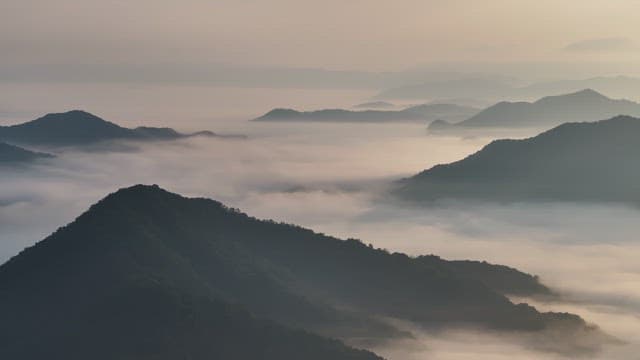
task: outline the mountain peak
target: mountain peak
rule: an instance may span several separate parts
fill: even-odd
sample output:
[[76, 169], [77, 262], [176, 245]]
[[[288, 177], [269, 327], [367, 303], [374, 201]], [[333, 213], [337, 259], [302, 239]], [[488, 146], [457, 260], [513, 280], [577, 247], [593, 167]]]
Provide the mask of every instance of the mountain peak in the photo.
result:
[[542, 104], [553, 102], [566, 101], [572, 99], [583, 101], [612, 100], [604, 95], [590, 88], [587, 88], [582, 90], [571, 93], [559, 95], [552, 96], [548, 96], [540, 99], [535, 103]]
[[178, 197], [180, 196], [165, 190], [156, 184], [151, 185], [143, 184], [137, 184], [135, 185], [119, 189], [107, 196], [96, 205], [102, 205], [115, 202], [128, 202], [132, 201], [141, 205], [146, 206], [155, 199], [171, 197]]
[[66, 112], [56, 113], [49, 113], [33, 121], [93, 121], [97, 121], [107, 123], [109, 122], [95, 115], [83, 110], [71, 110]]
[[586, 88], [586, 89], [581, 90], [571, 94], [567, 94], [570, 96], [572, 95], [575, 96], [594, 96], [606, 98], [606, 96], [599, 92], [595, 90], [590, 88]]

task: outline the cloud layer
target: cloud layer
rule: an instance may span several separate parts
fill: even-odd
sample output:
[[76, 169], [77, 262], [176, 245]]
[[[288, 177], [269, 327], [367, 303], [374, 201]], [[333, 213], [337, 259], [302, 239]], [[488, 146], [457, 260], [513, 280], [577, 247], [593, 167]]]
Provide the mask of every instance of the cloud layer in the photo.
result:
[[[488, 139], [433, 138], [425, 136], [421, 125], [287, 124], [252, 124], [231, 122], [224, 127], [250, 135], [248, 140], [194, 139], [169, 143], [149, 144], [134, 152], [87, 153], [73, 151], [62, 153], [52, 164], [0, 177], [0, 256], [3, 260], [67, 223], [108, 192], [136, 183], [156, 183], [170, 190], [187, 195], [212, 197], [256, 216], [294, 223], [343, 238], [354, 237], [383, 248], [415, 254], [437, 254], [449, 259], [477, 259], [506, 264], [537, 275], [563, 295], [563, 302], [536, 304], [544, 309], [570, 310], [601, 326], [607, 332], [629, 343], [608, 348], [596, 359], [625, 359], [640, 348], [639, 328], [640, 292], [636, 285], [640, 280], [640, 268], [637, 264], [640, 247], [634, 240], [640, 229], [639, 210], [618, 206], [565, 204], [511, 205], [449, 204], [431, 208], [407, 208], [386, 201], [380, 195], [389, 182], [435, 164], [458, 159], [482, 146]], [[390, 344], [379, 351], [396, 359], [416, 359], [426, 355], [436, 359], [498, 359], [506, 353], [512, 359], [552, 358], [557, 355], [542, 354], [530, 348], [527, 341], [544, 342], [540, 339], [518, 340], [509, 336], [457, 329], [445, 332], [421, 334], [413, 344]]]

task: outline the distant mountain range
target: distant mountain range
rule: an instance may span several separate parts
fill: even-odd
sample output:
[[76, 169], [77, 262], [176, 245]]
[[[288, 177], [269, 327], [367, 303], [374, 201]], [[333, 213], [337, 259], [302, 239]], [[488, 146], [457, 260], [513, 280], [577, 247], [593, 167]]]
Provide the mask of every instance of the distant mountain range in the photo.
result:
[[390, 110], [369, 110], [355, 111], [340, 109], [329, 109], [303, 112], [290, 109], [275, 109], [258, 118], [253, 121], [276, 121], [311, 122], [313, 121], [322, 122], [415, 122], [432, 121], [437, 119], [441, 119], [449, 121], [459, 121], [467, 118], [478, 112], [478, 109], [469, 107], [452, 104], [423, 104], [396, 111]]
[[471, 324], [497, 329], [515, 329], [528, 332], [562, 328], [562, 335], [550, 341], [561, 343], [583, 337], [607, 338], [576, 315], [561, 313], [542, 313], [525, 304], [515, 305], [502, 294], [510, 292], [549, 293], [536, 278], [509, 268], [474, 262], [449, 262], [434, 256], [413, 257], [372, 248], [356, 240], [340, 240], [291, 225], [255, 219], [210, 199], [187, 199], [154, 186], [137, 185], [109, 195], [72, 222], [0, 266], [0, 357], [4, 359], [199, 359], [355, 359], [378, 359], [375, 355], [308, 332], [344, 339], [409, 336], [379, 319], [387, 317], [409, 320], [423, 326]]
[[575, 92], [586, 88], [590, 88], [616, 97], [627, 98], [636, 98], [640, 92], [640, 78], [621, 76], [612, 76], [573, 80], [561, 80], [535, 83], [525, 86], [517, 85], [512, 81], [508, 81], [504, 79], [483, 77], [471, 77], [448, 80], [441, 80], [397, 87], [381, 91], [375, 98], [379, 100], [414, 100], [437, 99], [449, 97], [464, 97], [489, 100], [504, 99], [525, 99], [541, 97], [551, 93], [566, 93]]
[[382, 101], [375, 101], [371, 102], [367, 102], [355, 105], [354, 108], [359, 109], [391, 109], [395, 108], [395, 105], [391, 103]]
[[446, 198], [475, 199], [498, 201], [525, 201], [538, 200], [626, 202], [640, 204], [640, 162], [637, 156], [640, 150], [640, 119], [627, 116], [619, 116], [612, 119], [589, 123], [566, 123], [534, 137], [522, 140], [497, 140], [464, 159], [453, 163], [435, 166], [401, 182], [397, 194], [406, 199], [419, 202]]
[[84, 111], [74, 110], [69, 112], [48, 114], [35, 120], [13, 126], [0, 126], [0, 141], [20, 145], [61, 146], [77, 146], [94, 144], [100, 142], [118, 140], [172, 140], [194, 136], [219, 136], [209, 131], [205, 131], [188, 134], [182, 134], [170, 128], [140, 127], [131, 129], [120, 126]]
[[37, 160], [49, 158], [53, 158], [54, 156], [50, 154], [40, 152], [36, 152], [32, 151], [19, 147], [0, 142], [0, 166], [5, 165], [13, 165], [29, 163], [33, 162]]
[[501, 102], [489, 107], [466, 120], [453, 124], [440, 120], [430, 124], [429, 129], [433, 132], [452, 132], [477, 129], [496, 128], [550, 127], [559, 125], [566, 122], [587, 121], [593, 121], [605, 119], [618, 115], [640, 116], [640, 104], [631, 101], [611, 99], [591, 89], [587, 89], [574, 93], [556, 96], [547, 96], [533, 103], [525, 102]]

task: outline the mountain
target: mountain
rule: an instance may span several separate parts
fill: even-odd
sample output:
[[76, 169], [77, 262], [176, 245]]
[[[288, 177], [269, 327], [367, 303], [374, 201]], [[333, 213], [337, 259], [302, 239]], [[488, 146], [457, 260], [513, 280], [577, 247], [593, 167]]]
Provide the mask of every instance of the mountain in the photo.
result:
[[29, 163], [41, 159], [51, 158], [54, 156], [49, 154], [39, 152], [35, 152], [19, 147], [0, 142], [0, 165], [11, 165]]
[[12, 126], [0, 126], [0, 140], [9, 143], [48, 146], [66, 146], [89, 145], [104, 141], [121, 140], [171, 140], [193, 136], [216, 136], [213, 132], [201, 132], [190, 134], [183, 134], [169, 128], [162, 128], [142, 127], [130, 129], [112, 123], [87, 112], [75, 110], [64, 113], [52, 113], [32, 121]]
[[444, 260], [434, 255], [418, 256], [415, 261], [430, 263], [437, 263], [442, 267], [447, 268], [457, 276], [481, 282], [493, 290], [502, 294], [507, 295], [529, 296], [536, 297], [551, 297], [555, 296], [551, 290], [540, 282], [538, 277], [521, 272], [516, 269], [502, 265], [491, 264], [484, 261], [456, 260], [450, 261]]
[[451, 104], [424, 104], [396, 111], [388, 110], [371, 110], [355, 111], [340, 109], [329, 109], [305, 112], [302, 112], [290, 109], [274, 109], [254, 121], [302, 121], [347, 122], [397, 122], [402, 121], [417, 122], [430, 121], [438, 119], [446, 119], [452, 121], [458, 121], [475, 114], [478, 110], [474, 108]]
[[[374, 248], [356, 240], [341, 240], [291, 225], [255, 219], [215, 201], [201, 198], [188, 199], [153, 186], [136, 185], [109, 195], [72, 222], [0, 266], [0, 340], [1, 358], [130, 359], [222, 358], [313, 359], [374, 359], [371, 354], [350, 350], [340, 344], [287, 328], [300, 328], [327, 336], [345, 339], [403, 336], [402, 332], [378, 319], [390, 317], [408, 320], [424, 326], [474, 324], [491, 328], [535, 332], [561, 327], [568, 338], [556, 337], [553, 342], [563, 343], [579, 337], [599, 336], [600, 332], [577, 316], [564, 313], [541, 313], [526, 304], [513, 305], [501, 292], [513, 288], [510, 282], [497, 280], [503, 268], [485, 264], [486, 271], [478, 272], [474, 269], [434, 257], [415, 258]], [[253, 315], [237, 309], [239, 305]], [[502, 290], [493, 289], [498, 282]]]
[[525, 102], [501, 102], [482, 111], [470, 118], [456, 124], [437, 123], [430, 126], [430, 130], [435, 132], [485, 128], [511, 128], [556, 126], [566, 122], [587, 121], [594, 121], [608, 118], [618, 115], [640, 116], [640, 104], [626, 100], [617, 100], [611, 99], [593, 90], [587, 89], [578, 92], [562, 95], [544, 97], [533, 103]]
[[374, 102], [369, 102], [358, 104], [354, 106], [353, 107], [357, 109], [391, 109], [395, 108], [395, 105], [391, 103], [382, 101], [372, 101]]
[[624, 98], [637, 98], [640, 93], [640, 78], [624, 76], [611, 76], [609, 77], [597, 77], [585, 79], [571, 80], [561, 80], [535, 83], [521, 88], [516, 91], [520, 96], [532, 96], [536, 97], [541, 94], [558, 93], [566, 93], [579, 91], [581, 89], [589, 88], [615, 97]]
[[377, 122], [400, 121], [419, 122], [424, 120], [424, 117], [420, 114], [409, 112], [385, 110], [369, 110], [355, 111], [340, 109], [327, 109], [312, 111], [298, 111], [291, 109], [278, 108], [274, 109], [263, 115], [253, 120], [256, 121], [279, 121], [310, 122], [314, 121], [323, 122]]
[[395, 99], [412, 100], [437, 99], [465, 97], [473, 99], [495, 100], [500, 99], [535, 99], [550, 94], [573, 93], [588, 88], [620, 98], [636, 98], [640, 92], [640, 78], [621, 76], [611, 76], [607, 77], [598, 77], [583, 79], [549, 81], [532, 83], [524, 86], [518, 85], [511, 79], [484, 77], [466, 77], [454, 79], [430, 81], [411, 85], [404, 85], [382, 91], [374, 98], [380, 100], [391, 100]]
[[596, 122], [570, 123], [564, 124], [534, 137], [522, 140], [498, 140], [492, 142], [476, 153], [454, 163], [435, 166], [400, 182], [397, 194], [406, 199], [422, 201], [451, 198], [509, 201], [538, 200], [628, 202], [638, 204], [640, 200], [640, 164], [636, 156], [640, 148], [640, 119], [627, 116], [618, 116], [611, 119]]

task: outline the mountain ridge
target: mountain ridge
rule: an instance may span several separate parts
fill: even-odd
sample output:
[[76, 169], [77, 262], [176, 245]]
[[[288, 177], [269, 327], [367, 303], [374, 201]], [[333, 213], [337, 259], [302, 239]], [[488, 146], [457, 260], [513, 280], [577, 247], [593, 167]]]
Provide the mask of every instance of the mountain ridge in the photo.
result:
[[38, 160], [43, 159], [49, 159], [55, 157], [52, 155], [47, 153], [39, 152], [35, 152], [27, 149], [2, 142], [0, 142], [0, 165], [14, 165], [31, 163]]
[[5, 126], [0, 126], [0, 141], [21, 145], [34, 145], [55, 147], [62, 146], [84, 146], [108, 141], [121, 140], [141, 141], [160, 140], [173, 140], [195, 136], [209, 136], [213, 137], [221, 136], [211, 132], [204, 131], [188, 134], [184, 134], [170, 128], [144, 127], [130, 128], [122, 127], [83, 110], [73, 110], [61, 113], [50, 113], [31, 121], [15, 125]]
[[511, 128], [556, 126], [566, 122], [587, 121], [595, 121], [620, 115], [640, 116], [640, 103], [622, 99], [611, 99], [592, 89], [585, 89], [574, 93], [542, 97], [534, 102], [500, 102], [485, 109], [465, 120], [454, 124], [448, 124], [444, 122], [440, 122], [430, 125], [429, 129], [433, 132], [450, 132], [479, 129], [494, 128]]
[[428, 201], [447, 198], [473, 199], [497, 201], [519, 201], [523, 200], [554, 201], [570, 201], [640, 203], [640, 166], [634, 156], [638, 149], [637, 140], [640, 136], [640, 119], [622, 115], [610, 119], [593, 122], [579, 122], [562, 124], [536, 136], [520, 140], [505, 139], [493, 141], [477, 152], [455, 162], [437, 165], [400, 182], [396, 194], [410, 201]]
[[399, 121], [415, 122], [430, 121], [438, 119], [446, 119], [450, 121], [458, 121], [462, 120], [478, 111], [478, 109], [470, 107], [453, 104], [441, 103], [431, 103], [411, 106], [401, 110], [363, 110], [327, 109], [311, 111], [299, 111], [287, 108], [276, 108], [259, 117], [251, 121], [289, 121], [342, 122], [390, 122]]
[[[567, 334], [584, 334], [599, 337], [600, 331], [577, 316], [564, 313], [541, 313], [526, 304], [513, 304], [487, 281], [495, 276], [480, 275], [480, 279], [462, 275], [466, 270], [444, 260], [429, 257], [415, 258], [374, 248], [354, 239], [340, 240], [299, 227], [251, 217], [216, 201], [202, 198], [185, 198], [154, 186], [137, 185], [111, 193], [73, 221], [34, 246], [26, 249], [0, 267], [0, 311], [10, 332], [0, 333], [0, 338], [25, 347], [13, 351], [47, 348], [39, 345], [37, 339], [48, 339], [53, 328], [46, 326], [33, 333], [34, 324], [58, 324], [64, 317], [65, 328], [56, 327], [55, 333], [68, 337], [90, 325], [83, 322], [87, 316], [99, 323], [108, 322], [110, 317], [101, 318], [101, 311], [120, 313], [121, 308], [112, 308], [108, 299], [117, 298], [116, 304], [130, 310], [146, 303], [149, 308], [182, 306], [177, 299], [188, 299], [188, 304], [213, 301], [240, 305], [258, 318], [268, 319], [290, 328], [302, 329], [328, 337], [386, 339], [405, 335], [377, 320], [380, 315], [408, 320], [424, 326], [441, 326], [471, 323], [495, 329], [535, 332], [564, 326]], [[176, 318], [162, 319], [165, 331], [170, 334], [186, 320], [180, 315]], [[104, 326], [127, 337], [126, 319], [119, 318], [118, 326]], [[150, 288], [161, 293], [167, 304], [156, 304], [146, 291]], [[208, 311], [206, 305], [184, 305], [196, 315]], [[149, 339], [150, 343], [163, 348], [164, 335], [156, 334]], [[86, 343], [102, 343], [88, 331]]]

